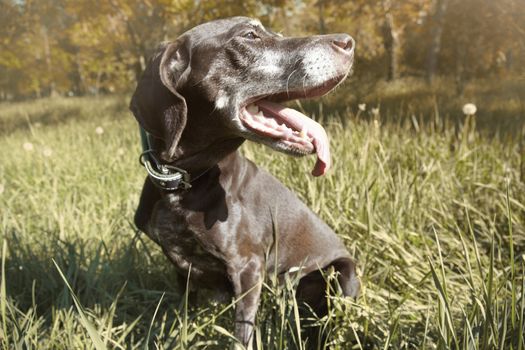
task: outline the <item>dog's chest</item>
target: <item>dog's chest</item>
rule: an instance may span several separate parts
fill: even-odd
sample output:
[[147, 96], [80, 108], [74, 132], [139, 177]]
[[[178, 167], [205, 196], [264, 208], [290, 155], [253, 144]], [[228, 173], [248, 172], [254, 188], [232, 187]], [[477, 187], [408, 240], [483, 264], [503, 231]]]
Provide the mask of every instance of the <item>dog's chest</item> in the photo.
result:
[[204, 246], [201, 237], [195, 232], [195, 228], [189, 223], [185, 214], [171, 209], [167, 206], [162, 205], [156, 208], [149, 234], [149, 236], [161, 246], [164, 252], [176, 266], [180, 272], [186, 273], [191, 269], [191, 274], [193, 280], [207, 280], [205, 282], [217, 279], [224, 279], [226, 276], [226, 268], [224, 262], [209, 251], [213, 251], [210, 247]]

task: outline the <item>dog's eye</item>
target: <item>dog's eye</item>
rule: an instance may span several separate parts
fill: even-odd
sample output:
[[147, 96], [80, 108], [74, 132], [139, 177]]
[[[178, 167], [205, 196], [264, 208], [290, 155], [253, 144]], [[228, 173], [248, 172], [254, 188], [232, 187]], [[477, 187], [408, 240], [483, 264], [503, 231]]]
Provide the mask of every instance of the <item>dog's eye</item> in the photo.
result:
[[251, 40], [259, 39], [259, 37], [255, 32], [251, 31], [243, 35], [243, 37]]

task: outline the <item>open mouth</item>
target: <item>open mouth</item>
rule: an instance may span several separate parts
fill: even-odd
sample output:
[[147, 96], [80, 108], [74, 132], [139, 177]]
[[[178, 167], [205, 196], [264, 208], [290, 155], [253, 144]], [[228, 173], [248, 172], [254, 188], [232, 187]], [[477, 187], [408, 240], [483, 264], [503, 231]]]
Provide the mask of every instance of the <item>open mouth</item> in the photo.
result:
[[281, 150], [294, 155], [317, 154], [317, 160], [311, 175], [318, 176], [324, 175], [329, 169], [331, 165], [329, 142], [325, 129], [320, 124], [298, 111], [281, 105], [272, 101], [287, 101], [299, 98], [310, 98], [324, 95], [334, 87], [342, 79], [334, 79], [317, 88], [306, 91], [266, 96], [249, 103], [241, 108], [240, 117], [241, 121], [246, 128], [258, 135], [272, 140], [274, 145]]
[[263, 99], [250, 104], [241, 110], [241, 119], [243, 125], [258, 135], [273, 139], [274, 141], [282, 144], [282, 148], [288, 152], [297, 155], [303, 155], [317, 153], [318, 158], [312, 174], [315, 176], [323, 176], [330, 167], [330, 155], [328, 137], [323, 127], [318, 123], [296, 110]]

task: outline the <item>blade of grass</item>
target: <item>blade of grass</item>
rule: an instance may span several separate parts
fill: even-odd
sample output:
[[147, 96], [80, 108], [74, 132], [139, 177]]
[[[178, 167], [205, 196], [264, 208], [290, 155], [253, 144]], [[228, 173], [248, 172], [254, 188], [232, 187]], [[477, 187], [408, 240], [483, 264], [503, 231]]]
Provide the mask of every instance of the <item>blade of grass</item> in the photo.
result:
[[2, 275], [1, 279], [0, 296], [0, 309], [2, 317], [2, 327], [3, 333], [1, 338], [4, 345], [4, 348], [8, 349], [9, 339], [9, 335], [7, 331], [7, 317], [6, 306], [7, 302], [6, 285], [5, 263], [7, 252], [7, 243], [4, 239], [2, 250], [2, 264], [1, 269]]
[[163, 292], [158, 303], [155, 310], [153, 315], [149, 326], [148, 331], [144, 344], [144, 350], [148, 350], [148, 346], [150, 337], [151, 335], [151, 331], [159, 309], [165, 295]]
[[105, 345], [93, 324], [90, 322], [85, 313], [81, 304], [62, 271], [54, 259], [53, 258], [53, 262], [61, 277], [69, 290], [74, 303], [77, 310], [80, 316], [81, 323], [85, 328], [94, 345], [97, 350], [107, 350]]
[[507, 179], [506, 184], [506, 200], [507, 220], [508, 224], [509, 246], [509, 262], [511, 274], [510, 279], [512, 281], [511, 300], [511, 325], [514, 330], [516, 326], [516, 284], [514, 283], [515, 277], [514, 245], [513, 234], [512, 214], [510, 202], [510, 181], [511, 180]]

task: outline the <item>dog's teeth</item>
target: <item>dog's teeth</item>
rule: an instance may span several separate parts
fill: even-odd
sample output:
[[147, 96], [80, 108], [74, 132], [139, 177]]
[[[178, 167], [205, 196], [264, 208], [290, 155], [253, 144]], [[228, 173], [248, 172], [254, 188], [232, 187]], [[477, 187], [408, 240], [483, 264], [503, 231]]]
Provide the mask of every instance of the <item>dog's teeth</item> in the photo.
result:
[[246, 109], [250, 114], [254, 114], [255, 115], [259, 113], [259, 109], [257, 105], [253, 104], [251, 104], [247, 106]]
[[304, 126], [299, 135], [301, 138], [306, 139], [307, 139], [307, 130], [306, 126]]
[[255, 114], [257, 117], [264, 118], [264, 115], [262, 111], [258, 110]]

